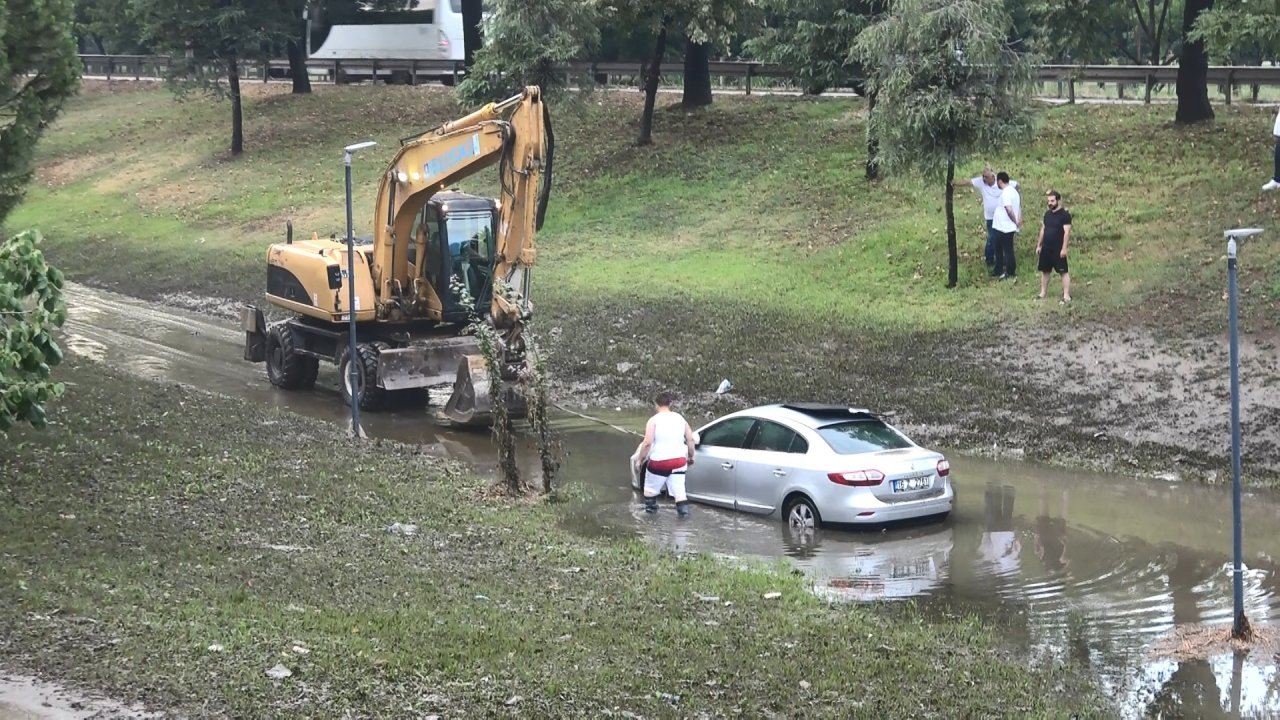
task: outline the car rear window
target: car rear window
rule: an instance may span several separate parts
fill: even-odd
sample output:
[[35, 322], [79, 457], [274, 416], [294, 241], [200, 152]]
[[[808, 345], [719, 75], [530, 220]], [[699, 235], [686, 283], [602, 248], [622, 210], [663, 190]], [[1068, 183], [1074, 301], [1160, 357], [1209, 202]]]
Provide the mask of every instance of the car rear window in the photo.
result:
[[880, 420], [864, 419], [836, 423], [818, 428], [817, 432], [838, 454], [853, 454], [912, 447], [910, 443]]

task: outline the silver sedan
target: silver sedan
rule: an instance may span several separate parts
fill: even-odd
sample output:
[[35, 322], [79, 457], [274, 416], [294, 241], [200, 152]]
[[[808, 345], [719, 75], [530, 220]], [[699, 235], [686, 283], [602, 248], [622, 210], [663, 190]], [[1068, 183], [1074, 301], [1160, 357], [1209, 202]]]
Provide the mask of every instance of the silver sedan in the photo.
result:
[[[824, 523], [878, 523], [932, 516], [945, 517], [952, 509], [955, 497], [948, 460], [940, 453], [921, 447], [869, 410], [839, 406], [795, 403], [759, 406], [725, 415], [698, 429], [694, 463], [689, 467], [686, 483], [688, 499], [703, 504], [766, 516], [780, 516], [792, 527], [816, 527]], [[640, 489], [643, 470], [632, 464], [632, 486]]]

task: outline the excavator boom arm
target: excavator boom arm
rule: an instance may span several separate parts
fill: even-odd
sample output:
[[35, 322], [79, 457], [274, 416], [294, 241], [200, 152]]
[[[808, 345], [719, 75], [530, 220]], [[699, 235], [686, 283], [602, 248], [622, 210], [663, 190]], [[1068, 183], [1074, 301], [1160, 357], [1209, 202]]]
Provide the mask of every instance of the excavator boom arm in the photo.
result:
[[[528, 270], [536, 261], [535, 232], [540, 228], [550, 188], [553, 146], [549, 115], [537, 87], [529, 87], [511, 98], [492, 104], [406, 141], [391, 161], [378, 189], [372, 271], [380, 318], [403, 312], [405, 294], [415, 286], [408, 274], [408, 253], [414, 221], [430, 197], [463, 179], [495, 164], [499, 164], [500, 201], [493, 278], [501, 278], [523, 295], [528, 295]], [[501, 327], [515, 322], [515, 309], [495, 290], [490, 311], [494, 323]], [[449, 291], [445, 288], [434, 288], [439, 295]]]

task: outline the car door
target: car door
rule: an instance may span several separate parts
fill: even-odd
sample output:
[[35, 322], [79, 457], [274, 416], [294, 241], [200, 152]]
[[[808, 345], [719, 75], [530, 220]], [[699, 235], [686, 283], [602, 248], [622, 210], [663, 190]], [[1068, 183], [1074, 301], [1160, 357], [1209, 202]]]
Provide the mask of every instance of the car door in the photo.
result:
[[781, 502], [783, 487], [790, 482], [790, 477], [795, 470], [796, 461], [808, 451], [808, 442], [796, 432], [777, 422], [761, 419], [736, 465], [737, 475], [736, 479], [735, 508], [741, 511], [766, 515], [772, 513]]
[[688, 469], [686, 477], [686, 493], [692, 500], [729, 508], [734, 507], [734, 492], [738, 461], [757, 420], [751, 417], [739, 416], [726, 419], [706, 427], [699, 432], [699, 442], [695, 450], [695, 461]]

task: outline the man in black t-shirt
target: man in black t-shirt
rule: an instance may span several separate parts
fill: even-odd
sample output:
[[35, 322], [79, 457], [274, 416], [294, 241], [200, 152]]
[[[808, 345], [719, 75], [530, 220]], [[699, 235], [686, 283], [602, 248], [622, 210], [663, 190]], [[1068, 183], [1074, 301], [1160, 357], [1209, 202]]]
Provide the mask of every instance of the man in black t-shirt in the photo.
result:
[[1048, 210], [1044, 215], [1036, 248], [1038, 259], [1038, 268], [1041, 273], [1041, 284], [1039, 298], [1043, 299], [1047, 290], [1051, 271], [1055, 271], [1062, 277], [1063, 297], [1059, 304], [1066, 304], [1070, 302], [1070, 280], [1067, 257], [1072, 218], [1070, 212], [1061, 206], [1061, 195], [1055, 190], [1049, 190], [1046, 194], [1046, 198]]

